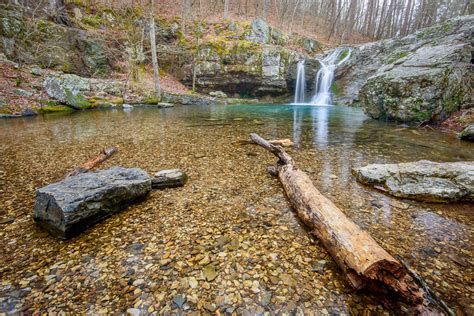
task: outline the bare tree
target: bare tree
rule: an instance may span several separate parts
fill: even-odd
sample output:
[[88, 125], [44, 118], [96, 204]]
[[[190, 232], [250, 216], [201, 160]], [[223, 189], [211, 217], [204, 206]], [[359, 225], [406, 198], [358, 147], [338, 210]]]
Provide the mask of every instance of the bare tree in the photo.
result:
[[230, 0], [224, 0], [224, 11], [223, 18], [226, 19], [228, 18], [229, 6], [229, 4]]
[[153, 68], [154, 79], [155, 91], [157, 100], [161, 100], [161, 88], [159, 74], [159, 68], [158, 64], [156, 46], [155, 23], [154, 17], [155, 1], [151, 0], [150, 5], [151, 3], [150, 12], [150, 26], [149, 24], [150, 30], [149, 32], [150, 36], [150, 40], [152, 60]]
[[[187, 35], [187, 27], [196, 21], [198, 15], [206, 14], [205, 19], [228, 19], [233, 15], [249, 19], [260, 17], [271, 25], [287, 31], [310, 35], [325, 36], [329, 42], [339, 41], [343, 42], [358, 39], [365, 41], [403, 35], [459, 15], [472, 14], [474, 9], [473, 0], [181, 0], [181, 6], [174, 6], [175, 0], [161, 0], [156, 4], [161, 7], [166, 5], [167, 11], [171, 7], [176, 15], [181, 15], [181, 24], [183, 33]], [[150, 0], [88, 0], [90, 3], [124, 7], [143, 6]], [[52, 3], [52, 7], [61, 7], [61, 3], [75, 0], [43, 0]]]

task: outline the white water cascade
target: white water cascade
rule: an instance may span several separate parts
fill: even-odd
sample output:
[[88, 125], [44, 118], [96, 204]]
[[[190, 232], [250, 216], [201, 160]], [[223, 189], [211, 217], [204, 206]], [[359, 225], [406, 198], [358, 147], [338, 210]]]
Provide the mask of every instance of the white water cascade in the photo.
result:
[[299, 61], [297, 65], [297, 76], [295, 92], [294, 101], [295, 104], [302, 103], [306, 102], [305, 101], [306, 80], [305, 77], [305, 61], [304, 59], [300, 61]]
[[[312, 99], [311, 104], [320, 105], [330, 105], [332, 101], [332, 95], [330, 90], [334, 79], [334, 75], [335, 69], [349, 59], [351, 54], [351, 50], [346, 48], [337, 48], [330, 54], [323, 59], [318, 61], [320, 62], [321, 66], [316, 76], [315, 94]], [[341, 59], [341, 58], [345, 53], [346, 55]]]

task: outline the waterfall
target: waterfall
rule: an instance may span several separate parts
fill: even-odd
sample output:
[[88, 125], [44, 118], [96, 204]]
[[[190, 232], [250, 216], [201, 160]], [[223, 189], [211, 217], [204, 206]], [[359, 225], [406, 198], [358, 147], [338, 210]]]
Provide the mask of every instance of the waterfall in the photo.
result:
[[[331, 88], [334, 78], [334, 73], [336, 68], [343, 63], [349, 59], [351, 54], [351, 50], [346, 48], [337, 48], [330, 54], [323, 59], [319, 60], [321, 67], [316, 76], [315, 90], [315, 94], [312, 99], [311, 103], [317, 105], [330, 105], [332, 101], [332, 97]], [[345, 56], [343, 58], [344, 52], [347, 52]]]
[[304, 103], [305, 101], [305, 91], [306, 87], [305, 70], [304, 60], [302, 60], [298, 62], [297, 69], [297, 76], [295, 92], [294, 101], [295, 104], [300, 103]]

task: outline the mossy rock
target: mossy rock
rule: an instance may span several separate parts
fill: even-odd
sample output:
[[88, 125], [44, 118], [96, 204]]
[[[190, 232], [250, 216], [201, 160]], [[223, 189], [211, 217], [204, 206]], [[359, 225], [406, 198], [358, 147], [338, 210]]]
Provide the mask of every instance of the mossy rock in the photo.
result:
[[148, 96], [144, 98], [142, 102], [145, 104], [157, 104], [162, 101], [160, 100], [162, 99], [160, 99], [155, 96]]
[[36, 109], [40, 114], [59, 113], [65, 113], [72, 112], [75, 110], [65, 105], [46, 105], [48, 106], [43, 106]]
[[65, 88], [66, 98], [66, 104], [67, 104], [75, 108], [86, 109], [88, 109], [92, 107], [92, 106], [91, 102], [87, 100], [84, 96], [79, 93], [75, 94], [73, 94], [71, 90], [67, 88]]
[[88, 25], [94, 28], [99, 28], [102, 24], [102, 20], [100, 16], [98, 15], [87, 15], [82, 18], [82, 22], [87, 25]]

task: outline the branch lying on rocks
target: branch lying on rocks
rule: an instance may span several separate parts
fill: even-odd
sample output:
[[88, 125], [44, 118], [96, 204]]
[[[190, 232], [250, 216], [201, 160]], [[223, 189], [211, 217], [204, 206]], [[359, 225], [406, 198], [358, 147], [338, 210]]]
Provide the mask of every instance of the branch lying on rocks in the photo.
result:
[[65, 175], [63, 179], [80, 174], [80, 173], [84, 173], [94, 168], [109, 158], [115, 153], [118, 151], [117, 147], [111, 147], [106, 149], [104, 148], [99, 154], [99, 155], [83, 164]]
[[351, 220], [333, 203], [318, 191], [308, 176], [296, 167], [292, 158], [280, 147], [272, 144], [256, 134], [251, 134], [252, 141], [266, 149], [279, 158], [277, 165], [270, 168], [270, 172], [278, 177], [292, 205], [300, 219], [311, 229], [311, 234], [317, 237], [322, 243], [340, 268], [345, 274], [352, 287], [356, 289], [367, 289], [379, 292], [390, 292], [398, 294], [403, 300], [416, 307], [417, 312], [428, 313], [437, 312], [432, 306], [429, 295], [412, 277], [407, 269], [396, 259], [385, 250], [365, 231], [360, 228]]
[[[278, 139], [274, 140], [269, 140], [268, 142], [273, 145], [276, 145], [284, 147], [290, 147], [294, 145], [294, 142], [290, 139]], [[239, 140], [234, 142], [234, 143], [239, 145], [258, 144], [252, 140]]]

